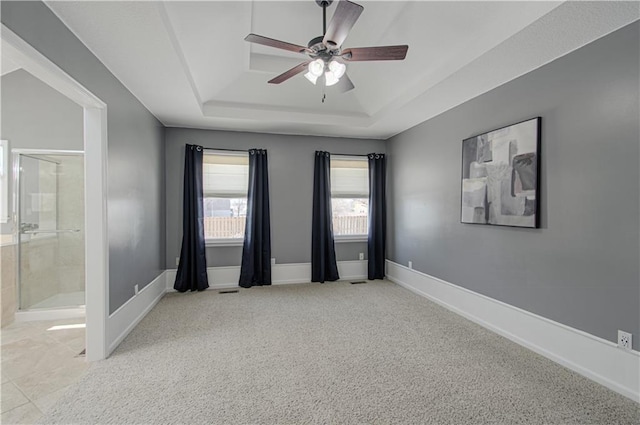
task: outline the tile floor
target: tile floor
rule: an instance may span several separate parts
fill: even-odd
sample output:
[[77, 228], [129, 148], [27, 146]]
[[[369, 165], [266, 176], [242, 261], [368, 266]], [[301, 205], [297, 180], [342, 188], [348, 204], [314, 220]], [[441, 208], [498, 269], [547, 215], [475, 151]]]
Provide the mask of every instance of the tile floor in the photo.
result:
[[1, 409], [0, 424], [29, 424], [37, 422], [45, 411], [54, 404], [64, 394], [68, 387], [84, 375], [88, 367], [84, 357], [78, 354], [85, 348], [85, 339], [84, 318], [15, 323], [1, 329], [1, 367], [0, 371], [1, 377], [0, 391]]

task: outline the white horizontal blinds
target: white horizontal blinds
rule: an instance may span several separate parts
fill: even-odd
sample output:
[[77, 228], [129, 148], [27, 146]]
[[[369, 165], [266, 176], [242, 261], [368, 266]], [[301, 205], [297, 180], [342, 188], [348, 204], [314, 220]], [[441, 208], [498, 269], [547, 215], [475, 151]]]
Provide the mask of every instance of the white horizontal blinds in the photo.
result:
[[207, 152], [206, 150], [203, 159], [203, 191], [205, 197], [228, 198], [243, 198], [247, 196], [248, 188], [248, 153], [241, 152], [235, 153], [225, 153], [213, 151]]
[[368, 161], [366, 157], [346, 157], [332, 156], [330, 161], [331, 179], [331, 196], [334, 198], [367, 198], [369, 194]]

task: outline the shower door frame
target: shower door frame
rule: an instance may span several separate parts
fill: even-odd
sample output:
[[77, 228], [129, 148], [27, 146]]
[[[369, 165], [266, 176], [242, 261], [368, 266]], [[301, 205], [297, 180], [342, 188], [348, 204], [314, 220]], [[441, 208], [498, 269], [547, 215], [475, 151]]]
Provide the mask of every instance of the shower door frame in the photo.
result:
[[86, 360], [91, 361], [105, 359], [109, 354], [109, 344], [107, 330], [109, 316], [108, 312], [109, 274], [108, 266], [109, 259], [107, 208], [107, 104], [64, 71], [5, 25], [1, 24], [1, 41], [2, 54], [31, 74], [71, 100], [83, 108], [83, 126], [85, 183], [85, 238]]
[[[22, 283], [21, 276], [22, 272], [21, 251], [21, 212], [22, 202], [20, 194], [20, 178], [21, 172], [20, 168], [21, 164], [20, 157], [23, 156], [39, 160], [53, 162], [53, 161], [41, 158], [37, 158], [36, 155], [56, 155], [60, 156], [67, 155], [83, 156], [83, 168], [84, 166], [84, 151], [78, 150], [31, 149], [24, 149], [20, 148], [11, 150], [12, 158], [13, 181], [12, 188], [13, 193], [12, 200], [13, 209], [12, 218], [15, 226], [14, 237], [16, 245], [16, 281], [17, 311], [29, 311], [29, 309], [22, 309]], [[80, 311], [81, 310], [70, 306], [62, 306], [59, 308], [68, 310], [72, 309]], [[87, 278], [85, 269], [84, 283], [85, 299], [86, 297], [86, 286]], [[86, 190], [85, 186], [82, 190]]]

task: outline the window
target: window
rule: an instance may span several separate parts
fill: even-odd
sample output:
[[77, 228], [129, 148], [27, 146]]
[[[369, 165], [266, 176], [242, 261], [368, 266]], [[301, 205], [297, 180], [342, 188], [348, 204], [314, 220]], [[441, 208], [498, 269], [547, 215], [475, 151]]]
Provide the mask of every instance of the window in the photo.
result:
[[205, 238], [211, 242], [240, 240], [244, 238], [244, 234], [247, 204], [248, 180], [248, 153], [240, 152], [205, 151], [203, 158], [203, 168], [204, 218]]
[[366, 236], [368, 231], [369, 184], [368, 171], [368, 161], [366, 157], [332, 156], [330, 161], [331, 173], [331, 186], [332, 214], [334, 235], [339, 239], [346, 239], [350, 236]]

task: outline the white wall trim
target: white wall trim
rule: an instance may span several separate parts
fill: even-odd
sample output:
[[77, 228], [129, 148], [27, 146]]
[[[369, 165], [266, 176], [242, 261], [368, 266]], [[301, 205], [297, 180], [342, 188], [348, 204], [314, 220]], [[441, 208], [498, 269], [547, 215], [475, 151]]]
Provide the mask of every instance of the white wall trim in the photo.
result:
[[[368, 260], [351, 260], [349, 261], [338, 261], [337, 264], [340, 277], [340, 280], [356, 280], [367, 279], [368, 271], [367, 273]], [[309, 267], [311, 266], [309, 262]]]
[[107, 180], [107, 106], [99, 108], [91, 107], [84, 107], [83, 119], [85, 155], [84, 168], [85, 180], [84, 184], [85, 198], [85, 288], [86, 310], [86, 357], [88, 361], [101, 360], [108, 356], [107, 324], [109, 308], [109, 252], [107, 198], [108, 193]]
[[[311, 263], [292, 263], [288, 264], [278, 264], [272, 265], [272, 285], [307, 283], [311, 282]], [[211, 267], [207, 268], [210, 289], [220, 289], [237, 288], [240, 274], [240, 266], [227, 266], [223, 267]], [[342, 280], [367, 279], [367, 260], [356, 260], [354, 261], [338, 261], [338, 271]], [[177, 269], [170, 269], [166, 271], [166, 287], [168, 291], [174, 291], [173, 286], [175, 281]]]
[[166, 276], [167, 272], [164, 271], [151, 282], [109, 316], [107, 323], [107, 332], [108, 350], [107, 355], [110, 355], [124, 339], [162, 298], [166, 292]]
[[77, 82], [64, 71], [29, 44], [28, 44], [2, 23], [1, 30], [2, 54], [38, 79], [44, 82], [60, 93], [76, 103], [84, 107], [102, 108], [107, 105]]
[[635, 401], [640, 403], [640, 353], [636, 351], [629, 351], [618, 348], [616, 344], [593, 335], [510, 305], [388, 260], [386, 260], [387, 278], [419, 295], [423, 296], [468, 319], [564, 366], [617, 392]]

